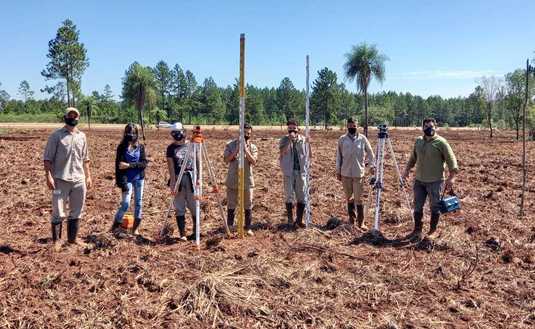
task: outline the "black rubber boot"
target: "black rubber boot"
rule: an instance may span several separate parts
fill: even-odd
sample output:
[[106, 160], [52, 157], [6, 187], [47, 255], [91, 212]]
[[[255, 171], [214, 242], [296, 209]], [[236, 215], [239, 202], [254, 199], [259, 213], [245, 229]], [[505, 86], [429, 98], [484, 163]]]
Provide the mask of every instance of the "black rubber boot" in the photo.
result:
[[252, 228], [252, 210], [250, 209], [245, 209], [245, 217], [245, 230], [247, 231], [246, 233], [251, 236], [253, 235]]
[[141, 218], [136, 218], [138, 219], [134, 219], [134, 221], [132, 229], [132, 234], [137, 235], [139, 234], [138, 229], [140, 225], [141, 221]]
[[52, 240], [54, 243], [61, 239], [62, 233], [62, 224], [61, 222], [59, 223], [53, 223], [51, 224]]
[[110, 227], [110, 232], [112, 233], [116, 230], [121, 226], [121, 223], [118, 222], [114, 220], [111, 229]]
[[185, 216], [178, 216], [177, 214], [176, 219], [177, 225], [179, 232], [179, 237], [182, 238], [186, 236], [185, 229]]
[[79, 219], [69, 219], [67, 225], [67, 235], [68, 243], [74, 244], [76, 241], [77, 236], [79, 229]]
[[196, 217], [194, 216], [192, 216], [192, 234], [188, 236], [188, 240], [189, 240], [193, 241], [196, 240]]
[[430, 229], [428, 233], [428, 237], [431, 238], [431, 239], [436, 237], [436, 233], [438, 226], [440, 217], [440, 213], [432, 213], [431, 216], [430, 225]]
[[292, 225], [293, 223], [293, 204], [291, 203], [285, 203], [287, 215], [287, 221], [288, 225]]
[[227, 224], [229, 228], [234, 226], [235, 213], [235, 209], [227, 209]]
[[347, 208], [349, 220], [350, 225], [355, 223], [356, 212], [355, 214], [355, 206], [354, 202], [348, 202], [347, 204]]
[[305, 209], [305, 204], [303, 203], [297, 203], [296, 217], [296, 221], [295, 226], [301, 228], [305, 227], [305, 225], [303, 223], [303, 216]]
[[357, 215], [357, 224], [359, 228], [365, 228], [364, 223], [364, 206], [362, 205], [356, 205]]
[[423, 223], [422, 221], [423, 217], [423, 213], [421, 212], [414, 212], [414, 229], [410, 236], [411, 236], [411, 240], [415, 242], [419, 242], [422, 238], [422, 231]]

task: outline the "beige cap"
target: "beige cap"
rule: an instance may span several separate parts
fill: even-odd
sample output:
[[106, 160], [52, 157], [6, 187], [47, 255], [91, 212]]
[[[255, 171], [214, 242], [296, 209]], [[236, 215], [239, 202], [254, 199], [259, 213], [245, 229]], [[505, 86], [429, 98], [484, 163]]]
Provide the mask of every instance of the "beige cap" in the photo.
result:
[[80, 113], [76, 108], [72, 107], [67, 107], [65, 111], [65, 115], [67, 115], [72, 112], [75, 112], [76, 113], [78, 117], [80, 117]]

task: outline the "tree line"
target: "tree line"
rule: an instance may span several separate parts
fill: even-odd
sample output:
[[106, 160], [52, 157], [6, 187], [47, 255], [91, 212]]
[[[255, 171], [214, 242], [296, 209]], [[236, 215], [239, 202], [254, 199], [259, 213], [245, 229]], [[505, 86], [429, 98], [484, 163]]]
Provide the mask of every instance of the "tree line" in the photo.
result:
[[[48, 85], [40, 90], [50, 96], [44, 99], [34, 99], [35, 94], [26, 80], [21, 81], [18, 91], [18, 99], [13, 98], [0, 87], [0, 118], [12, 115], [49, 113], [59, 120], [65, 105], [77, 106], [85, 117], [91, 116], [92, 121], [111, 123], [122, 123], [139, 120], [139, 113], [141, 109], [146, 122], [171, 121], [205, 124], [237, 124], [239, 119], [239, 87], [237, 79], [232, 85], [218, 86], [211, 76], [199, 83], [194, 73], [178, 64], [171, 65], [162, 60], [151, 67], [135, 62], [126, 69], [122, 81], [122, 89], [117, 100], [108, 84], [101, 90], [85, 95], [81, 92], [82, 76], [89, 64], [85, 45], [79, 41], [79, 30], [71, 20], [65, 20], [59, 28], [55, 37], [49, 41], [47, 57], [49, 62], [41, 73], [46, 81], [54, 81], [54, 85]], [[344, 70], [346, 81], [355, 81], [358, 93], [351, 92], [341, 78], [333, 71], [326, 67], [316, 72], [312, 84], [310, 99], [311, 124], [328, 126], [341, 124], [349, 116], [357, 117], [361, 122], [373, 125], [384, 123], [395, 126], [419, 126], [424, 117], [435, 117], [441, 126], [489, 126], [491, 133], [495, 128], [520, 130], [525, 96], [525, 70], [518, 69], [502, 77], [482, 77], [470, 96], [445, 98], [438, 96], [423, 97], [416, 95], [391, 91], [368, 93], [368, 85], [372, 79], [382, 82], [385, 78], [385, 62], [389, 59], [373, 45], [362, 43], [352, 48], [346, 55]], [[290, 78], [284, 77], [277, 87], [260, 87], [248, 84], [246, 88], [246, 120], [255, 125], [276, 125], [285, 123], [288, 118], [304, 119], [306, 91], [296, 88]], [[535, 108], [530, 97], [528, 125], [535, 130]], [[535, 80], [530, 76], [530, 96], [535, 94]]]

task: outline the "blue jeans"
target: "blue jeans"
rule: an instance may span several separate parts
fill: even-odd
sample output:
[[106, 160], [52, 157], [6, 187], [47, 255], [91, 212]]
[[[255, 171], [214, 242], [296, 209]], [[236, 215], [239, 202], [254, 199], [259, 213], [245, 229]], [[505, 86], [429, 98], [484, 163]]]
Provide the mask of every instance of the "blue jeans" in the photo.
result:
[[135, 202], [134, 217], [136, 219], [142, 219], [142, 200], [143, 196], [144, 180], [140, 179], [132, 182], [127, 183], [127, 191], [123, 191], [120, 206], [117, 211], [114, 220], [118, 223], [122, 223], [123, 218], [124, 214], [128, 211], [132, 194], [132, 189], [134, 192], [134, 204]]

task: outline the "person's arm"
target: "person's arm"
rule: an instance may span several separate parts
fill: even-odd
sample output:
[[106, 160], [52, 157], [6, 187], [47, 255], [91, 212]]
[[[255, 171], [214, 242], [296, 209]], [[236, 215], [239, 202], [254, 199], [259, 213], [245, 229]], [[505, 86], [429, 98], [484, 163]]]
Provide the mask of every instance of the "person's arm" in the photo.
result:
[[251, 166], [255, 166], [257, 161], [257, 149], [255, 145], [250, 144], [250, 146], [245, 148], [245, 153], [246, 157], [249, 162]]
[[415, 144], [410, 157], [406, 165], [402, 179], [403, 179], [405, 182], [408, 177], [412, 168], [413, 168], [416, 163], [417, 159], [416, 146], [416, 142]]
[[368, 163], [368, 165], [372, 174], [374, 174], [375, 168], [375, 158], [374, 153], [371, 147], [371, 145], [368, 139], [366, 137], [365, 142], [365, 147]]
[[231, 145], [235, 144], [239, 144], [230, 142], [225, 148], [224, 155], [224, 162], [228, 164], [229, 163], [236, 159], [237, 156], [239, 152], [239, 145], [233, 149], [232, 150]]
[[89, 167], [90, 161], [91, 160], [85, 160], [83, 164], [85, 177], [86, 185], [87, 189], [90, 189], [92, 186], [92, 179], [90, 171], [90, 165]]
[[174, 193], [175, 189], [175, 183], [176, 178], [174, 166], [174, 162], [173, 158], [169, 157], [167, 157], [167, 165], [170, 179], [169, 182], [169, 187], [172, 193]]
[[342, 148], [342, 139], [339, 139], [338, 142], [336, 152], [336, 171], [337, 179], [340, 180], [341, 180], [341, 169], [343, 161]]
[[448, 167], [448, 172], [449, 174], [445, 184], [445, 188], [448, 189], [452, 189], [455, 181], [455, 177], [457, 174], [459, 169], [455, 155], [451, 147], [447, 141], [445, 141], [443, 149], [443, 155]]
[[44, 159], [44, 165], [45, 177], [47, 185], [50, 190], [55, 190], [55, 184], [52, 172], [52, 163], [54, 160], [56, 154], [58, 141], [56, 139], [53, 133], [48, 139], [44, 154], [43, 161]]
[[147, 166], [148, 161], [147, 161], [145, 153], [145, 149], [143, 145], [139, 144], [140, 150], [140, 161], [131, 163], [129, 164], [129, 168], [134, 168], [145, 169]]
[[280, 159], [291, 150], [292, 144], [289, 138], [283, 137], [281, 139], [279, 143], [279, 159]]

